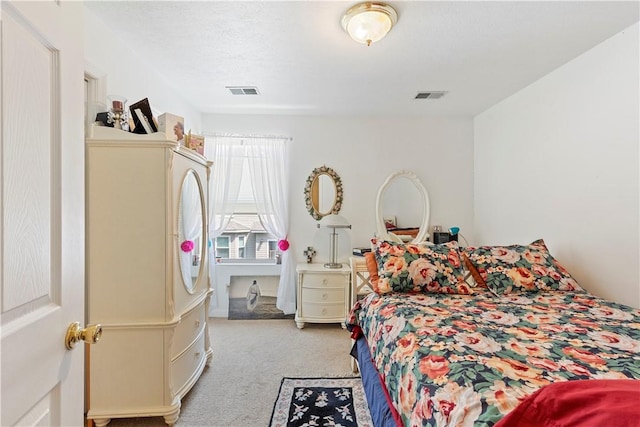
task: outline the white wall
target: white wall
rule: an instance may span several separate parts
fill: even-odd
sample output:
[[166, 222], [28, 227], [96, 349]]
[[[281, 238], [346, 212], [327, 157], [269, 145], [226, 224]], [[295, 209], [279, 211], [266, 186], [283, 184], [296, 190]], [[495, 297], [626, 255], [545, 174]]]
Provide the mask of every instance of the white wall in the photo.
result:
[[320, 237], [316, 226], [317, 222], [307, 213], [304, 198], [304, 183], [314, 168], [324, 165], [333, 168], [342, 179], [344, 198], [341, 214], [353, 224], [350, 232], [351, 244], [340, 252], [345, 261], [352, 246], [367, 246], [375, 231], [375, 202], [378, 189], [390, 173], [403, 169], [415, 172], [430, 193], [431, 207], [431, 223], [448, 227], [458, 225], [467, 239], [472, 238], [473, 141], [472, 120], [468, 118], [390, 118], [368, 117], [325, 117], [258, 115], [203, 115], [203, 132], [266, 134], [292, 137], [290, 180], [290, 205], [291, 223], [289, 236], [297, 261], [304, 261], [303, 250], [308, 246], [314, 246], [319, 254], [313, 262], [326, 262], [328, 258], [328, 238]]
[[586, 289], [598, 295], [640, 308], [639, 223], [639, 36], [637, 23], [625, 31], [606, 41], [473, 119], [475, 147], [474, 202], [475, 208], [474, 229], [477, 242], [481, 244], [528, 243], [540, 237], [544, 238], [553, 254]]
[[169, 82], [158, 73], [157, 69], [141, 59], [131, 48], [131, 41], [124, 41], [92, 13], [88, 8], [84, 7], [84, 52], [87, 71], [95, 78], [106, 78], [106, 95], [118, 95], [126, 97], [128, 101], [127, 105], [148, 98], [155, 117], [165, 112], [169, 112], [185, 118], [185, 131], [192, 129], [195, 134], [201, 130], [201, 114], [187, 100], [183, 98], [179, 90], [179, 82]]

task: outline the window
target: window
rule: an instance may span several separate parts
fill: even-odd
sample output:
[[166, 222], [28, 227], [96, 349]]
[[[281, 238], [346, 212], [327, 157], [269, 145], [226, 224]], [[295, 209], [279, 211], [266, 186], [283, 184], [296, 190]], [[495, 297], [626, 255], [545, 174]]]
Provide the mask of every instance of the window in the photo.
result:
[[217, 258], [229, 258], [229, 240], [230, 240], [228, 236], [220, 236], [216, 238], [216, 242], [215, 253]]
[[276, 258], [277, 248], [277, 244], [276, 240], [269, 240], [268, 243], [269, 253], [269, 257], [272, 258]]
[[242, 236], [238, 236], [238, 258], [245, 258], [245, 237], [243, 234]]
[[[257, 213], [257, 209], [251, 183], [250, 171], [245, 158], [243, 169], [238, 200], [235, 206], [233, 215], [221, 236], [227, 238], [227, 244], [222, 248], [226, 250], [226, 256], [217, 255], [229, 262], [275, 262], [277, 250], [277, 239], [266, 231]], [[216, 242], [217, 254], [219, 246]], [[232, 241], [232, 248], [228, 245]]]
[[[292, 268], [292, 258], [287, 251], [283, 254], [276, 250], [277, 244], [271, 247], [275, 249], [269, 254], [269, 241], [286, 238], [289, 230], [288, 217], [289, 184], [286, 180], [290, 154], [289, 145], [290, 138], [273, 136], [237, 135], [212, 135], [213, 141], [205, 145], [205, 152], [214, 165], [212, 172], [210, 204], [212, 208], [209, 232], [212, 237], [245, 235], [244, 258], [217, 259], [227, 263], [253, 263], [276, 264], [279, 260], [283, 265], [280, 277], [277, 307], [286, 314], [295, 313], [296, 307], [296, 293], [295, 272]], [[242, 223], [240, 215], [252, 215], [258, 220], [249, 223], [249, 231], [241, 233], [235, 229], [227, 228]], [[229, 254], [237, 258], [237, 240], [233, 239]], [[262, 240], [266, 254], [263, 258], [256, 250]], [[255, 189], [250, 183], [257, 182]], [[269, 235], [267, 229], [272, 231], [274, 235]], [[275, 260], [269, 255], [276, 255]], [[253, 171], [258, 175], [252, 176]]]

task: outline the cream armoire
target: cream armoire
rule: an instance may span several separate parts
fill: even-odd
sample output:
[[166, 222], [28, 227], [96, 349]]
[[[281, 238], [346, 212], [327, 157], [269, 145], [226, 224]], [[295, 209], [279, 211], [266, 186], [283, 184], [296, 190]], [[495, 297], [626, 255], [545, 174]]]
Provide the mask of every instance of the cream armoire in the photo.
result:
[[161, 133], [139, 135], [107, 127], [93, 127], [86, 143], [86, 240], [87, 322], [101, 324], [104, 331], [100, 343], [88, 349], [87, 396], [87, 415], [98, 427], [106, 425], [113, 418], [155, 416], [163, 416], [167, 424], [173, 425], [179, 417], [181, 400], [198, 379], [212, 355], [206, 319], [211, 291], [208, 274], [206, 205], [211, 164], [201, 155], [165, 138]]

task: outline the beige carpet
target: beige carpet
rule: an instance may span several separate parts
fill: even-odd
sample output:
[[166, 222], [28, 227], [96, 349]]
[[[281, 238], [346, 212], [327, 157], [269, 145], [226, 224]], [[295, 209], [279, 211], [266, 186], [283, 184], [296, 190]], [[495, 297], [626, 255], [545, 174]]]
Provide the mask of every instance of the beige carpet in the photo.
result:
[[[213, 351], [213, 359], [210, 367], [206, 368], [200, 379], [183, 400], [180, 417], [175, 426], [250, 427], [266, 427], [269, 423], [272, 409], [283, 377], [311, 377], [352, 376], [349, 353], [351, 345], [350, 334], [338, 324], [307, 324], [303, 330], [297, 329], [293, 320], [228, 320], [214, 317], [209, 322]], [[115, 419], [108, 425], [113, 427], [166, 426], [162, 417], [153, 418]]]

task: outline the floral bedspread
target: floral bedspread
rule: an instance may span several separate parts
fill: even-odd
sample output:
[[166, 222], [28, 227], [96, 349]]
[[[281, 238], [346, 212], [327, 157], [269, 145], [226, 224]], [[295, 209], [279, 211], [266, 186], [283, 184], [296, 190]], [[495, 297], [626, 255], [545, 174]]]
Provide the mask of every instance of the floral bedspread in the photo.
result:
[[368, 342], [375, 365], [382, 376], [395, 407], [406, 426], [491, 426], [513, 409], [529, 394], [549, 383], [579, 379], [601, 379], [640, 378], [640, 310], [604, 300], [585, 292], [546, 292], [498, 297], [477, 287], [474, 295], [416, 294], [371, 294], [356, 303], [348, 319], [350, 324], [360, 326]]

